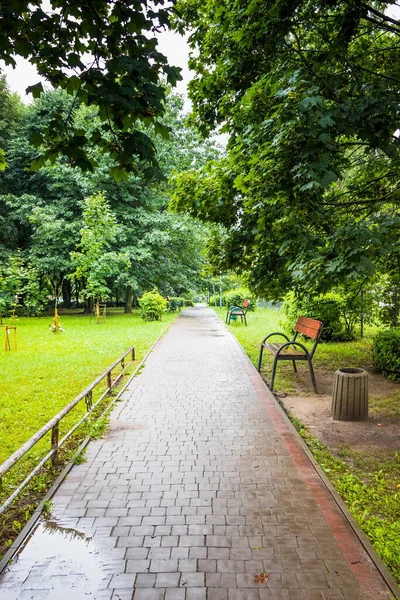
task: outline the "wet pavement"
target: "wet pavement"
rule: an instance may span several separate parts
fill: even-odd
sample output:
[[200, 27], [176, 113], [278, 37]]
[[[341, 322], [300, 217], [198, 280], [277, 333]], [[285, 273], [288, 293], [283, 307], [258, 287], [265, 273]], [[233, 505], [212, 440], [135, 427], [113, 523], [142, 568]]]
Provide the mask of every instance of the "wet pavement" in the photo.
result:
[[42, 520], [0, 578], [0, 600], [84, 600], [356, 600], [387, 600], [398, 591], [389, 576], [386, 582], [326, 487], [291, 426], [243, 352], [211, 309], [197, 307], [185, 310], [149, 356], [142, 371], [129, 385], [112, 415], [109, 430], [105, 438], [90, 443], [84, 463], [73, 468], [52, 499], [51, 520]]

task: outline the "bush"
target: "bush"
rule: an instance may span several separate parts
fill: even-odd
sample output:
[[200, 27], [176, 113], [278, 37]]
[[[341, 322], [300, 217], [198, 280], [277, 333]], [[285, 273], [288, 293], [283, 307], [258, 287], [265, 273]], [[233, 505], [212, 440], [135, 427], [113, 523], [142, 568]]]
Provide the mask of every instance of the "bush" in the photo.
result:
[[176, 312], [174, 311], [179, 310], [185, 305], [185, 301], [183, 297], [169, 297], [168, 302], [168, 308], [169, 312]]
[[193, 307], [194, 305], [193, 301], [189, 299], [187, 299], [184, 301], [184, 305], [187, 307]]
[[286, 298], [283, 308], [283, 312], [285, 316], [284, 325], [285, 329], [292, 331], [299, 315], [313, 318], [323, 322], [323, 329], [321, 339], [325, 341], [348, 341], [355, 338], [354, 328], [346, 325], [344, 318], [345, 304], [345, 299], [341, 295], [334, 293], [329, 293], [323, 296], [318, 296], [311, 298], [305, 298], [301, 299], [297, 298], [291, 293]]
[[153, 291], [145, 293], [139, 300], [139, 304], [141, 308], [141, 318], [146, 321], [154, 321], [161, 320], [162, 315], [167, 309], [168, 303], [166, 299], [161, 296], [157, 290], [153, 290]]
[[256, 308], [256, 297], [246, 288], [236, 288], [228, 291], [223, 294], [223, 304], [228, 307], [233, 306], [242, 306], [244, 300], [246, 299], [250, 300], [250, 304], [248, 308], [249, 311], [254, 311]]
[[378, 333], [373, 342], [373, 365], [375, 370], [382, 373], [387, 377], [397, 382], [400, 382], [400, 329], [390, 329]]

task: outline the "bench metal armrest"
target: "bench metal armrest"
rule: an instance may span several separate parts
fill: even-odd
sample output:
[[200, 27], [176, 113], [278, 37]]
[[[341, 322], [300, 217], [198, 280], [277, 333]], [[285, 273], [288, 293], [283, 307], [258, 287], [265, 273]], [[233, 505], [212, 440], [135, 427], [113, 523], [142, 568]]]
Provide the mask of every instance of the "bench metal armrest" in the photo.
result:
[[284, 348], [291, 346], [298, 346], [302, 348], [305, 354], [309, 359], [310, 357], [310, 355], [308, 350], [304, 345], [299, 342], [293, 341], [288, 341], [288, 342], [280, 346], [280, 347], [277, 351], [276, 356], [278, 356]]
[[279, 332], [273, 332], [275, 333], [268, 334], [264, 339], [261, 344], [262, 346], [266, 341], [267, 339], [275, 335], [281, 336], [285, 338], [289, 343], [290, 341], [290, 340], [286, 334]]

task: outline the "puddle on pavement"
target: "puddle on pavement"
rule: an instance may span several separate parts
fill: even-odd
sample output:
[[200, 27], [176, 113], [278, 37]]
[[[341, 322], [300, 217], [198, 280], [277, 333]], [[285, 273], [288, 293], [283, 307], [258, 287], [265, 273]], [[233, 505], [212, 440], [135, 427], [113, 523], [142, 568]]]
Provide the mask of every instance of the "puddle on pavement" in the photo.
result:
[[136, 430], [145, 429], [146, 425], [142, 423], [124, 421], [116, 420], [110, 420], [108, 430], [109, 433], [118, 432], [124, 430]]
[[[74, 529], [61, 526], [54, 521], [42, 521], [38, 525], [14, 559], [5, 572], [5, 581], [10, 582], [14, 571], [18, 572], [22, 570], [28, 574], [22, 586], [26, 590], [43, 590], [49, 598], [96, 598], [96, 592], [105, 576], [99, 557], [99, 553], [91, 538]], [[2, 579], [0, 576], [0, 588]]]

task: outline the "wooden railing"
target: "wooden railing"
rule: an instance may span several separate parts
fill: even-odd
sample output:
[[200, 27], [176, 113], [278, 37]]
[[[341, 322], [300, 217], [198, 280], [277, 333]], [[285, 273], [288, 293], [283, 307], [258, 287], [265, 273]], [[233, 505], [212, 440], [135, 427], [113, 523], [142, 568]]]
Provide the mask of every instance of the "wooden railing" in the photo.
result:
[[[71, 436], [76, 430], [93, 412], [99, 405], [106, 396], [110, 395], [112, 388], [116, 386], [124, 374], [126, 367], [135, 360], [135, 348], [131, 347], [83, 391], [77, 396], [55, 416], [39, 430], [0, 466], [0, 491], [2, 487], [2, 482], [4, 475], [22, 459], [47, 433], [51, 431], [51, 449], [40, 461], [34, 469], [32, 469], [24, 480], [5, 501], [0, 507], [0, 515], [4, 512], [47, 462], [51, 459], [54, 465], [57, 461], [58, 454], [60, 448]], [[83, 417], [59, 440], [59, 425], [63, 418], [66, 417], [83, 399], [86, 404], [86, 411]], [[95, 403], [93, 403], [93, 389], [106, 379], [106, 388]], [[113, 380], [112, 376], [112, 371], [121, 364], [121, 370]], [[131, 355], [129, 363], [125, 364], [125, 360], [128, 355]]]

